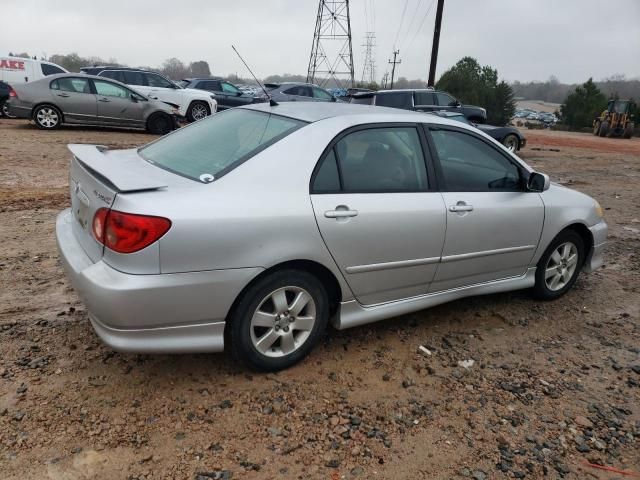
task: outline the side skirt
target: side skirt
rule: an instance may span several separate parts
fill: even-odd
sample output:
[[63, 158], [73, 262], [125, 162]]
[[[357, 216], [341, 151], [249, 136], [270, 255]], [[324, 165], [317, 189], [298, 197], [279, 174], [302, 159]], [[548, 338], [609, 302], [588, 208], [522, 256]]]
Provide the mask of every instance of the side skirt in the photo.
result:
[[333, 325], [336, 329], [341, 330], [358, 326], [410, 313], [455, 300], [471, 296], [491, 294], [529, 288], [535, 285], [535, 267], [530, 267], [524, 275], [500, 280], [482, 283], [414, 297], [370, 306], [364, 306], [353, 300], [341, 303], [339, 311], [333, 321]]

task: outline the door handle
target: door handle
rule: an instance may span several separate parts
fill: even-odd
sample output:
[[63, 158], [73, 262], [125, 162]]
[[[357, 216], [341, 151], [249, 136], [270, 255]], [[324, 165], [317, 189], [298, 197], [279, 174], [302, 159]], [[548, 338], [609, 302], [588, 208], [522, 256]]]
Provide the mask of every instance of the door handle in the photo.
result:
[[57, 96], [65, 98], [69, 97], [70, 95], [66, 93], [60, 93], [58, 94], [57, 95]]
[[104, 102], [110, 102], [110, 100], [106, 98], [102, 98], [97, 101]]
[[450, 212], [469, 212], [474, 210], [474, 207], [471, 205], [462, 204], [458, 203], [460, 204], [450, 206], [449, 209]]
[[354, 217], [358, 215], [358, 210], [341, 209], [338, 207], [335, 209], [337, 210], [327, 211], [323, 215], [327, 218], [343, 218]]

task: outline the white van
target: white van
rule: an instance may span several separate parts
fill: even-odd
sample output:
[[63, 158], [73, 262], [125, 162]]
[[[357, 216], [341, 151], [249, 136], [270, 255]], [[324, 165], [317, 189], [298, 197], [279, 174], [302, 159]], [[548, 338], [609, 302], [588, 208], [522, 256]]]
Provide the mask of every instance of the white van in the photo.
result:
[[8, 84], [22, 84], [41, 79], [49, 75], [61, 73], [69, 73], [65, 69], [53, 63], [38, 60], [16, 57], [0, 57], [0, 80]]

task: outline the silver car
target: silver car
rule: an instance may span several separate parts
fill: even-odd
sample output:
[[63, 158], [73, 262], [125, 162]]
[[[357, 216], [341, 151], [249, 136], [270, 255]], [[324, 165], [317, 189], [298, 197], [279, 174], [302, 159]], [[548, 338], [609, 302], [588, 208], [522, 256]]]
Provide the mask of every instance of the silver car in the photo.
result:
[[331, 322], [340, 330], [412, 312], [463, 297], [529, 288], [541, 299], [557, 299], [573, 286], [580, 271], [590, 272], [600, 266], [607, 230], [599, 203], [583, 194], [549, 182], [548, 176], [536, 172], [494, 140], [470, 126], [435, 116], [380, 107], [326, 103], [288, 103], [275, 106], [260, 104], [224, 111], [136, 150], [112, 151], [99, 146], [71, 145], [71, 207], [57, 217], [57, 242], [68, 277], [87, 306], [95, 332], [113, 349], [135, 352], [220, 352], [228, 339], [235, 354], [254, 368], [271, 371], [288, 367], [306, 356]]
[[90, 125], [124, 127], [143, 129], [155, 134], [165, 134], [177, 128], [177, 117], [175, 107], [163, 102], [149, 98], [116, 81], [82, 74], [60, 74], [49, 76], [37, 81], [13, 86], [14, 91], [7, 102], [8, 111], [15, 117], [33, 120], [38, 128], [49, 130], [57, 128], [63, 124]]
[[277, 102], [337, 102], [338, 100], [328, 91], [314, 84], [295, 82], [285, 82], [281, 83], [269, 83], [265, 84], [269, 97]]

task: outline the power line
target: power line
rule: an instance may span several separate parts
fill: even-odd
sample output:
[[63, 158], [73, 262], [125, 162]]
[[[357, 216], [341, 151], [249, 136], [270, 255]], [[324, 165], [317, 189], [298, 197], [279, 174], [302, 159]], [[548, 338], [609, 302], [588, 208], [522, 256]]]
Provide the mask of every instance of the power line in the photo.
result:
[[435, 2], [435, 0], [432, 0], [423, 17], [419, 27], [414, 36], [409, 44], [406, 49], [408, 50], [412, 45], [419, 34], [420, 33], [429, 13]]
[[395, 38], [393, 47], [396, 48], [398, 39], [403, 23], [407, 8], [408, 4], [408, 0], [405, 0], [404, 8], [403, 8], [400, 22], [397, 33]]
[[413, 13], [413, 15], [411, 15], [411, 20], [408, 27], [407, 28], [404, 33], [403, 37], [398, 46], [399, 49], [406, 41], [411, 31], [411, 27], [413, 26], [416, 19], [418, 15], [419, 10], [423, 0], [419, 0]]

